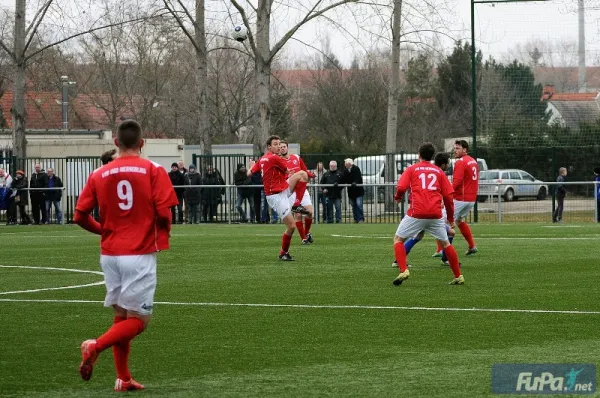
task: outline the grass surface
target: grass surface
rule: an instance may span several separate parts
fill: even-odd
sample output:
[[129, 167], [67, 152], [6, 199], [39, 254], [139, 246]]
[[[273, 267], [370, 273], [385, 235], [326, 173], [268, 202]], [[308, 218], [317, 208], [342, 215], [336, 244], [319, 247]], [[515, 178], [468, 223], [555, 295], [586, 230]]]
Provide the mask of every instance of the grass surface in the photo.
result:
[[[392, 308], [407, 307], [600, 311], [597, 295], [600, 267], [597, 250], [600, 228], [596, 225], [474, 225], [472, 229], [481, 253], [467, 258], [461, 256], [466, 286], [448, 286], [452, 273], [430, 257], [436, 247], [431, 237], [418, 244], [410, 255], [411, 278], [398, 288], [391, 283], [398, 270], [391, 268], [394, 225], [343, 225], [314, 226], [315, 245], [304, 247], [295, 236], [291, 251], [297, 262], [281, 263], [277, 259], [282, 226], [223, 225], [178, 226], [173, 230], [172, 249], [159, 255], [157, 301], [172, 304], [157, 304], [150, 328], [133, 341], [130, 363], [133, 376], [148, 387], [143, 396], [343, 396], [478, 397], [490, 395], [491, 366], [496, 363], [597, 363], [600, 353], [598, 330], [600, 315], [581, 314], [451, 311]], [[115, 377], [110, 350], [102, 353], [90, 382], [80, 381], [77, 371], [80, 341], [99, 336], [111, 325], [111, 310], [103, 308], [104, 286], [0, 295], [0, 299], [63, 300], [89, 300], [94, 302], [0, 302], [0, 396], [110, 396]], [[98, 271], [98, 238], [72, 226], [0, 228], [3, 265], [50, 267]], [[0, 293], [101, 282], [101, 275], [42, 269], [0, 268]], [[303, 307], [207, 305], [203, 303], [307, 305]], [[461, 236], [455, 242], [460, 256], [467, 247]]]

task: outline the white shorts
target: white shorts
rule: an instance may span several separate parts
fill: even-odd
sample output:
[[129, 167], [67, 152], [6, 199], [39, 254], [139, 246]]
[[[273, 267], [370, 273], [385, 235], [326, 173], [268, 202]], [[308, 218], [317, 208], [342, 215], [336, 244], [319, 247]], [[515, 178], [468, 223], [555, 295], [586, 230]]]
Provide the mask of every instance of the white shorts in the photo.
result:
[[267, 202], [270, 208], [276, 211], [280, 217], [282, 219], [291, 213], [292, 202], [290, 204], [290, 197], [294, 194], [288, 190], [290, 189], [286, 189], [279, 193], [271, 195], [266, 196]]
[[396, 232], [397, 236], [404, 239], [416, 236], [422, 231], [428, 232], [438, 240], [443, 241], [447, 241], [448, 239], [445, 220], [443, 218], [437, 219], [419, 219], [408, 216], [405, 216], [400, 223]]
[[[309, 193], [308, 190], [304, 193], [302, 200], [301, 201], [301, 205], [305, 207], [308, 206], [313, 206], [312, 201]], [[291, 202], [292, 206], [296, 199], [296, 194], [294, 191], [290, 197], [290, 204]]]
[[454, 217], [457, 222], [466, 219], [473, 208], [475, 204], [475, 202], [467, 202], [454, 200]]
[[101, 255], [100, 263], [104, 274], [106, 288], [107, 289], [104, 306], [109, 307], [116, 305], [130, 311], [138, 313], [142, 315], [149, 315], [152, 313], [153, 303], [157, 280], [156, 276], [157, 258], [156, 252], [151, 254], [139, 255], [115, 256]]

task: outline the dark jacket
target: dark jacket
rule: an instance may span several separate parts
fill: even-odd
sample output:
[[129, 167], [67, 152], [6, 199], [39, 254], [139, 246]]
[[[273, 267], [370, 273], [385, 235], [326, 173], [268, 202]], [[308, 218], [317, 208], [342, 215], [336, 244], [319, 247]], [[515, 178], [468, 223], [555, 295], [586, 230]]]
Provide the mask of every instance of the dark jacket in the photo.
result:
[[20, 206], [23, 205], [28, 205], [28, 198], [27, 191], [23, 190], [29, 187], [28, 180], [23, 175], [21, 178], [17, 177], [13, 180], [12, 188], [17, 190], [17, 193], [15, 197], [15, 203]]
[[[338, 170], [332, 171], [328, 170], [323, 176], [319, 184], [339, 184], [343, 183], [343, 173]], [[323, 192], [325, 196], [332, 199], [341, 199], [341, 195], [342, 187], [335, 186], [333, 187], [323, 187], [322, 189], [327, 191], [327, 193]]]
[[[200, 204], [201, 200], [201, 188], [200, 187], [196, 188], [187, 188], [185, 191], [185, 197], [188, 204], [192, 205], [196, 205]], [[202, 185], [202, 179], [201, 174], [196, 171], [186, 173], [185, 178], [185, 185]]]
[[[251, 188], [247, 186], [252, 184], [251, 177], [247, 176], [246, 166], [240, 163], [237, 167], [237, 171], [234, 174], [234, 183], [238, 188], [238, 192], [241, 196], [246, 198], [251, 197], [253, 193]], [[245, 171], [241, 171], [242, 168]]]
[[[263, 184], [262, 174], [260, 172], [252, 174], [251, 179], [251, 185], [260, 186], [264, 185]], [[262, 188], [252, 188], [252, 192], [255, 198], [260, 198], [261, 196], [261, 192], [265, 189], [261, 187]]]
[[[55, 190], [49, 190], [45, 191], [45, 199], [51, 201], [60, 201], [62, 197], [62, 191], [61, 189], [57, 189]], [[54, 182], [54, 188], [61, 188], [63, 187], [63, 183], [61, 179], [57, 176], [55, 174], [51, 179], [49, 176], [47, 180], [48, 182], [46, 187], [49, 188], [50, 181], [53, 180]]]
[[[360, 168], [354, 165], [349, 169], [344, 169], [344, 184], [358, 184], [362, 185], [363, 183], [362, 174]], [[347, 190], [348, 197], [352, 199], [364, 196], [364, 188], [361, 186], [350, 186]]]
[[[178, 170], [176, 171], [170, 171], [168, 174], [170, 179], [173, 186], [181, 186], [185, 185], [185, 175]], [[180, 202], [183, 199], [185, 188], [174, 188], [177, 197]]]
[[562, 198], [564, 198], [566, 196], [566, 192], [567, 192], [565, 184], [562, 184], [566, 181], [565, 180], [564, 176], [560, 175], [559, 175], [557, 179], [557, 183], [559, 183], [556, 187], [557, 197]]
[[[31, 177], [30, 184], [30, 188], [46, 188], [47, 186], [48, 177], [46, 173], [42, 171], [39, 173], [33, 173]], [[35, 191], [31, 190], [29, 194], [37, 194], [44, 193], [44, 191]]]
[[[201, 201], [203, 205], [218, 204], [222, 202], [221, 195], [225, 194], [225, 188], [207, 188], [203, 187], [201, 190]], [[225, 185], [224, 181], [218, 172], [214, 171], [211, 174], [207, 173], [202, 179], [202, 185]]]

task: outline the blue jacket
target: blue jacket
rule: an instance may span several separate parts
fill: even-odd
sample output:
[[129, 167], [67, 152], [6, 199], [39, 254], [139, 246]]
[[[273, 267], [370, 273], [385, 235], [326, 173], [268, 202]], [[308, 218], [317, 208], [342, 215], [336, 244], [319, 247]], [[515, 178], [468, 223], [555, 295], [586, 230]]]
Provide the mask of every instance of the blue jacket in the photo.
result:
[[596, 183], [595, 188], [596, 186], [596, 197], [599, 202], [600, 200], [600, 175], [597, 175], [594, 180]]

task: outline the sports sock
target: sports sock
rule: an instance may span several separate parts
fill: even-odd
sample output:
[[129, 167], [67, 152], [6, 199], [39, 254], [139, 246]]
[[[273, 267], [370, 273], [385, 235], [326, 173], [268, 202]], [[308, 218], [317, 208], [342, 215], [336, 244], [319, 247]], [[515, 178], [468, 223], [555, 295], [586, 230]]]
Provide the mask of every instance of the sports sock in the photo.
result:
[[399, 269], [401, 273], [407, 271], [406, 253], [404, 245], [404, 243], [400, 242], [396, 242], [394, 245], [394, 250], [395, 258], [398, 264]]
[[306, 239], [306, 235], [305, 233], [303, 221], [299, 220], [297, 221], [296, 222], [296, 227], [300, 236], [301, 239], [304, 240]]
[[438, 252], [438, 253], [442, 251], [443, 249], [443, 247], [439, 241], [437, 241], [437, 248], [436, 252]]
[[[131, 375], [128, 366], [128, 361], [130, 350], [131, 340], [119, 343], [112, 346], [112, 350], [113, 354], [114, 362], [118, 378], [125, 381], [129, 381], [131, 379]], [[127, 318], [123, 317], [115, 316], [113, 324], [116, 324], [126, 320]]]
[[292, 238], [292, 235], [288, 235], [287, 233], [284, 233], [282, 237], [282, 248], [280, 254], [283, 254], [288, 253]]
[[139, 334], [144, 330], [144, 322], [137, 318], [132, 317], [114, 324], [110, 329], [96, 340], [96, 350], [100, 352], [118, 343], [129, 341]]
[[406, 241], [405, 240], [404, 246], [406, 254], [407, 255], [409, 254], [412, 249], [421, 239], [417, 238], [411, 238]]
[[461, 233], [466, 240], [470, 249], [474, 248], [475, 247], [475, 243], [470, 229], [467, 223], [465, 222], [461, 222], [458, 224], [459, 230], [460, 228]]
[[306, 217], [304, 221], [305, 225], [304, 226], [304, 231], [307, 236], [310, 232], [310, 230], [313, 220], [313, 219], [309, 217]]
[[450, 267], [453, 273], [455, 278], [460, 277], [461, 273], [458, 256], [456, 252], [456, 251], [452, 245], [451, 245], [444, 249], [449, 261]]
[[304, 181], [298, 181], [295, 187], [294, 192], [296, 195], [296, 200], [295, 198], [294, 206], [298, 206], [300, 205], [304, 195], [308, 183]]
[[[446, 255], [445, 250], [442, 250], [442, 256], [441, 260], [444, 262], [448, 261], [448, 259]], [[450, 243], [451, 244], [452, 244], [454, 236], [449, 236], [448, 239]]]

